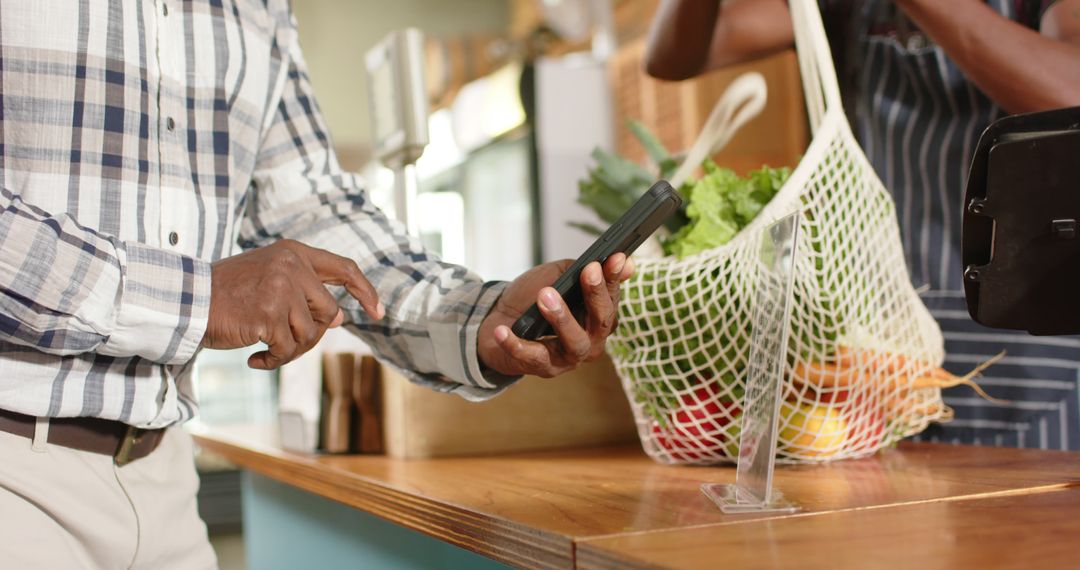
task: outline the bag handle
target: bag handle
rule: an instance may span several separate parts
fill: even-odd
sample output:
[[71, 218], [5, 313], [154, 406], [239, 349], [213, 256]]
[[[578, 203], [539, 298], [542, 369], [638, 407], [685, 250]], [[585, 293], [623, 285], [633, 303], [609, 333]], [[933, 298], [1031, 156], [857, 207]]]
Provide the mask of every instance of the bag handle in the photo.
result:
[[[833, 109], [843, 112], [839, 85], [817, 0], [789, 0], [788, 4], [791, 14], [797, 54], [811, 132], [817, 133], [827, 112]], [[767, 97], [766, 83], [762, 75], [756, 72], [749, 72], [738, 77], [725, 91], [711, 112], [702, 130], [670, 182], [677, 189], [691, 176], [705, 158], [718, 152], [726, 145], [742, 125], [758, 115], [764, 108]]]
[[789, 0], [788, 4], [791, 14], [797, 54], [803, 85], [811, 131], [816, 134], [827, 112], [833, 109], [843, 112], [839, 85], [830, 49], [817, 0]]
[[764, 108], [767, 98], [767, 89], [764, 77], [758, 72], [748, 72], [735, 79], [727, 88], [712, 110], [696, 140], [687, 152], [685, 158], [669, 182], [676, 188], [680, 187], [696, 170], [706, 158], [722, 149], [745, 123], [759, 115]]

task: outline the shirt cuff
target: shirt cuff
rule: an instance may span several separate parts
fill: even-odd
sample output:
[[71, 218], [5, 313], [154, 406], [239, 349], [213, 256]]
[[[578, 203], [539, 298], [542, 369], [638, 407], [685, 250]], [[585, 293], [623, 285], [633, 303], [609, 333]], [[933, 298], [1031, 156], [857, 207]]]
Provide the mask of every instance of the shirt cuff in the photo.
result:
[[101, 354], [122, 357], [136, 356], [164, 364], [182, 364], [190, 360], [200, 346], [208, 324], [211, 284], [210, 263], [176, 253], [132, 242], [126, 242], [118, 247], [122, 275], [122, 284], [118, 299], [115, 324], [105, 344], [97, 351]]
[[446, 297], [443, 304], [450, 309], [468, 307], [463, 320], [459, 317], [453, 327], [436, 325], [431, 331], [436, 361], [444, 375], [460, 385], [447, 390], [473, 401], [483, 400], [494, 396], [518, 380], [522, 376], [506, 376], [485, 368], [480, 361], [477, 348], [479, 328], [509, 284], [505, 282], [477, 282], [461, 287]]

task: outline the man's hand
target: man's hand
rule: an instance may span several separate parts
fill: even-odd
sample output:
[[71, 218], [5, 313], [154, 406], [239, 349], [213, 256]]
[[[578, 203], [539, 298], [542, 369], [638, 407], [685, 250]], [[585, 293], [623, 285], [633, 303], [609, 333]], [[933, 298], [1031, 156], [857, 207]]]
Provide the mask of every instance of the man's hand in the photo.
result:
[[[620, 284], [633, 274], [633, 262], [621, 253], [610, 256], [603, 265], [595, 262], [585, 267], [581, 274], [581, 285], [587, 313], [583, 328], [559, 295], [550, 285], [572, 264], [572, 259], [544, 264], [527, 271], [511, 283], [480, 327], [478, 338], [478, 355], [482, 364], [499, 373], [512, 376], [526, 374], [551, 377], [576, 368], [578, 364], [598, 358], [603, 352], [606, 339], [615, 327]], [[554, 329], [555, 336], [542, 338], [535, 342], [523, 340], [512, 333], [510, 327], [535, 301], [540, 308], [541, 313]]]
[[373, 319], [381, 319], [385, 312], [375, 290], [352, 260], [290, 240], [282, 241], [218, 261], [212, 265], [209, 323], [202, 344], [206, 348], [225, 349], [246, 347], [261, 341], [268, 345], [268, 350], [256, 353], [249, 358], [249, 367], [261, 369], [274, 369], [294, 359], [314, 346], [327, 329], [341, 324], [344, 316], [325, 284], [343, 285]]

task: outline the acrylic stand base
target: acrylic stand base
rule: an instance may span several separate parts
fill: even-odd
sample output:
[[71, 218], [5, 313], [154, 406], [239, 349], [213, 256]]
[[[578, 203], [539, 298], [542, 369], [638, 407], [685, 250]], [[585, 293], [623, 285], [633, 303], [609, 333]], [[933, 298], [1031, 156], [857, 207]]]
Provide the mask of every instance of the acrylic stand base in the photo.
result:
[[800, 507], [786, 500], [778, 490], [773, 489], [770, 504], [765, 504], [747, 500], [740, 500], [737, 486], [733, 484], [703, 484], [700, 489], [708, 497], [726, 514], [761, 513], [794, 513], [800, 511]]

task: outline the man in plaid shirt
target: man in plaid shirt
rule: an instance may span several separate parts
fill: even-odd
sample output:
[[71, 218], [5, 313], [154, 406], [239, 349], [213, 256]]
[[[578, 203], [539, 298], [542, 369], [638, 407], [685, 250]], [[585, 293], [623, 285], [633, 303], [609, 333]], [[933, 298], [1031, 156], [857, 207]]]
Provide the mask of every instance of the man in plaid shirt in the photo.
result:
[[[190, 379], [191, 360], [200, 347], [236, 348], [264, 341], [269, 348], [249, 359], [253, 368], [275, 368], [310, 349], [328, 328], [344, 324], [417, 383], [472, 399], [489, 398], [524, 373], [553, 376], [599, 355], [614, 323], [619, 283], [630, 276], [633, 265], [620, 254], [581, 273], [588, 315], [580, 326], [550, 285], [567, 263], [543, 264], [510, 283], [483, 282], [465, 269], [440, 262], [369, 203], [359, 179], [340, 170], [311, 88], [287, 0], [223, 2], [219, 0], [0, 1], [0, 414], [0, 558], [13, 567], [198, 568], [216, 565], [194, 502], [197, 484], [189, 438], [175, 426], [196, 414]], [[536, 300], [558, 335], [537, 343], [516, 338], [507, 327]]]

